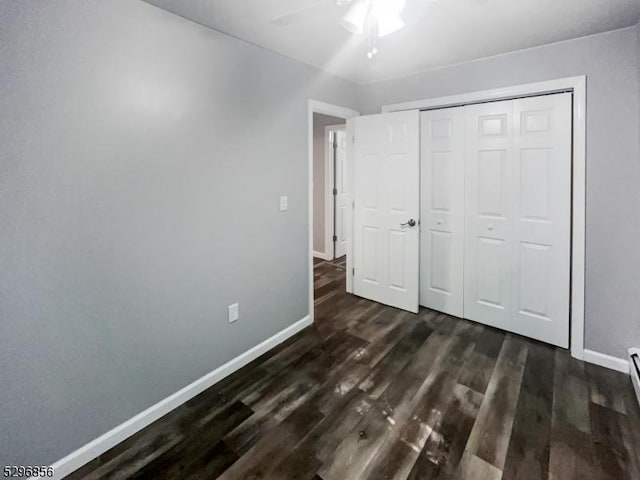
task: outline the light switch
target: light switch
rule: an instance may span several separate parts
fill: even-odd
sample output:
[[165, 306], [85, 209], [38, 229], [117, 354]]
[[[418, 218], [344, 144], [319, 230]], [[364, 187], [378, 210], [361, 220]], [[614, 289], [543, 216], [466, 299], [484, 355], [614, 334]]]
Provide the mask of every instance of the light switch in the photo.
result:
[[239, 306], [238, 302], [228, 306], [228, 319], [229, 323], [236, 321], [239, 317]]
[[280, 199], [280, 211], [287, 211], [288, 209], [288, 197], [286, 196], [281, 196]]

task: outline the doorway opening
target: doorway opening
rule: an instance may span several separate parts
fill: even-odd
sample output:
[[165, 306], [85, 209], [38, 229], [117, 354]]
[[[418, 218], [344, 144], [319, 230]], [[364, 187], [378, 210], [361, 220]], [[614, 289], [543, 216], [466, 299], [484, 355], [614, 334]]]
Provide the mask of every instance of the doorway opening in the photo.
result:
[[346, 181], [346, 128], [344, 119], [314, 112], [313, 117], [313, 168], [314, 202], [313, 221], [314, 225], [313, 252], [315, 258], [330, 261], [346, 256], [346, 201], [347, 190]]
[[347, 120], [358, 115], [358, 112], [329, 104], [309, 100], [309, 241], [310, 295], [310, 312], [313, 318], [316, 306], [340, 292], [346, 293], [346, 266], [348, 251], [347, 241], [350, 236], [348, 229], [351, 221], [350, 214], [350, 197], [348, 173], [347, 140]]

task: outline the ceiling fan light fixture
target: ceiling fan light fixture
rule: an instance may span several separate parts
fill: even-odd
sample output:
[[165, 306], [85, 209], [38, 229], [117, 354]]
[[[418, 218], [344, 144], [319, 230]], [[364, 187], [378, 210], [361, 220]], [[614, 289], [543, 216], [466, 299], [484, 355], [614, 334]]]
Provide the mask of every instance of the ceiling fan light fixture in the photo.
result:
[[341, 18], [341, 25], [348, 31], [355, 34], [363, 34], [364, 32], [366, 21], [369, 14], [369, 6], [362, 1], [357, 0], [349, 9], [345, 15]]
[[374, 14], [377, 16], [383, 16], [388, 15], [395, 16], [399, 16], [403, 9], [405, 5], [405, 0], [373, 0], [373, 4]]
[[377, 18], [378, 36], [383, 37], [400, 29], [404, 27], [404, 23], [401, 18], [397, 15], [387, 15], [383, 16], [380, 16]]

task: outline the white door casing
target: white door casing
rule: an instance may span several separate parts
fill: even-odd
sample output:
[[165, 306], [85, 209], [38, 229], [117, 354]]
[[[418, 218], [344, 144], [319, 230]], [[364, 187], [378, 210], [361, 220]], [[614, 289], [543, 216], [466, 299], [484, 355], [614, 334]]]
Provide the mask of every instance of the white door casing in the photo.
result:
[[571, 94], [555, 94], [546, 96], [476, 105], [466, 107], [466, 194], [465, 296], [464, 313], [467, 318], [566, 348], [569, 340], [571, 209]]
[[336, 146], [335, 171], [335, 235], [337, 239], [335, 243], [335, 258], [339, 258], [347, 254], [347, 232], [348, 228], [347, 223], [348, 217], [347, 213], [349, 197], [348, 196], [348, 180], [346, 154], [346, 140], [347, 138], [345, 128], [335, 131]]
[[[414, 111], [357, 117], [354, 121], [354, 271], [353, 285], [355, 294], [385, 304], [413, 312], [418, 311], [419, 271], [419, 229], [417, 225], [419, 218], [419, 113]], [[414, 227], [406, 224], [413, 219]]]
[[420, 121], [421, 129], [421, 191], [420, 252], [420, 305], [458, 317], [463, 317], [464, 297], [464, 162], [465, 149], [464, 107], [456, 107], [422, 112]]

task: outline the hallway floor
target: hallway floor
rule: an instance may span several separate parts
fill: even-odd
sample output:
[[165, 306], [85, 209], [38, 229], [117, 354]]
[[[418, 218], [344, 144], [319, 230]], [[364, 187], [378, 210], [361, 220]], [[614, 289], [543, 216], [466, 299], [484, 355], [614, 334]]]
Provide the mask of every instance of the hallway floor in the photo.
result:
[[307, 480], [398, 479], [546, 479], [561, 480], [577, 479], [640, 480], [640, 412], [628, 376], [572, 359], [566, 351], [474, 323], [422, 308], [418, 316], [344, 293], [345, 261], [315, 261], [315, 324], [135, 435], [72, 475], [71, 479], [276, 479]]

